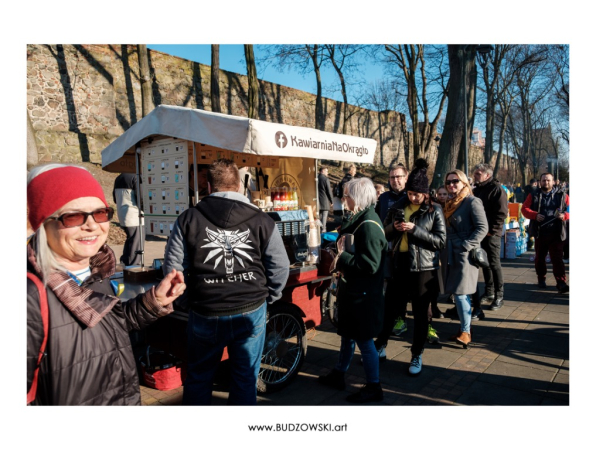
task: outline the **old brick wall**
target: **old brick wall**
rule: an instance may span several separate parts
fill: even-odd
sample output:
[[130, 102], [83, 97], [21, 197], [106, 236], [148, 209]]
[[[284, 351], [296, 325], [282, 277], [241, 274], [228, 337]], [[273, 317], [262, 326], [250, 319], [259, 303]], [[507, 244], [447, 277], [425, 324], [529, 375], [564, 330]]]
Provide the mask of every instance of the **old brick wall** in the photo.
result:
[[[27, 50], [27, 107], [37, 146], [40, 161], [73, 162], [84, 161], [101, 162], [101, 150], [141, 118], [141, 91], [136, 45], [28, 45]], [[149, 51], [149, 61], [153, 76], [152, 90], [155, 104], [175, 105], [210, 110], [210, 67], [155, 51]], [[290, 125], [314, 127], [315, 96], [302, 91], [260, 80], [260, 119]], [[401, 123], [406, 117], [393, 111], [383, 114], [351, 106], [351, 115], [347, 129], [349, 134], [379, 140], [379, 118], [383, 140], [383, 151], [376, 151], [377, 163], [388, 164], [395, 160], [404, 161], [404, 144]], [[221, 107], [223, 113], [247, 116], [247, 77], [222, 70], [220, 76]], [[324, 98], [325, 131], [337, 132], [341, 129], [342, 103]]]
[[[40, 162], [101, 162], [101, 151], [125, 131], [141, 119], [141, 89], [136, 45], [27, 45], [27, 109], [34, 138]], [[149, 62], [152, 73], [152, 88], [155, 105], [164, 104], [211, 110], [210, 97], [210, 67], [156, 51], [149, 50]], [[405, 132], [405, 115], [391, 111], [377, 112], [350, 106], [350, 116], [346, 132], [351, 135], [372, 138], [378, 141], [375, 163], [387, 166], [392, 162], [409, 162], [409, 168], [413, 163], [411, 133]], [[290, 125], [313, 127], [316, 95], [260, 80], [260, 119]], [[223, 113], [241, 116], [247, 116], [247, 76], [221, 70], [220, 75], [221, 108]], [[325, 131], [340, 132], [343, 114], [342, 103], [324, 98]], [[470, 147], [470, 167], [482, 160], [482, 149]], [[436, 160], [437, 148], [433, 147], [428, 158], [432, 169]], [[405, 145], [404, 135], [408, 140], [409, 146]]]

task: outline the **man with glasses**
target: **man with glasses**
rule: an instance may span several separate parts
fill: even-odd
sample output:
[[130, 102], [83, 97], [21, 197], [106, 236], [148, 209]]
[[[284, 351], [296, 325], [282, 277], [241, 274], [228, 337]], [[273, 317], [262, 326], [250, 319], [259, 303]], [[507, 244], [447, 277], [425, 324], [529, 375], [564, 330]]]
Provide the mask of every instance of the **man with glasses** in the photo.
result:
[[522, 213], [525, 217], [530, 219], [529, 235], [535, 237], [535, 268], [538, 279], [539, 288], [546, 288], [546, 276], [547, 272], [546, 257], [549, 253], [552, 262], [554, 275], [559, 293], [569, 293], [569, 287], [566, 282], [565, 266], [563, 260], [564, 242], [566, 238], [566, 222], [569, 218], [569, 196], [562, 191], [555, 188], [553, 175], [549, 173], [543, 173], [540, 178], [541, 189], [534, 192], [527, 197], [522, 207]]
[[[493, 177], [493, 168], [488, 164], [477, 164], [472, 171], [475, 183], [474, 196], [482, 200], [488, 223], [489, 231], [481, 242], [481, 247], [486, 251], [489, 263], [489, 268], [482, 268], [485, 282], [485, 290], [480, 302], [491, 304], [490, 310], [499, 310], [503, 305], [503, 292], [504, 284], [500, 260], [501, 238], [504, 223], [508, 213], [507, 195], [499, 181]], [[480, 305], [475, 305], [472, 315], [472, 320], [483, 318], [484, 314], [481, 309]]]
[[393, 164], [390, 166], [389, 179], [389, 190], [380, 195], [376, 204], [375, 211], [379, 216], [382, 222], [384, 221], [391, 206], [406, 195], [405, 187], [408, 177], [408, 172], [402, 163], [397, 164]]
[[117, 212], [120, 225], [126, 233], [126, 238], [120, 262], [126, 266], [137, 265], [141, 265], [141, 234], [139, 231], [139, 197], [136, 189], [137, 183], [137, 178], [136, 174], [128, 173], [123, 173], [116, 178], [113, 191], [113, 199], [117, 206]]

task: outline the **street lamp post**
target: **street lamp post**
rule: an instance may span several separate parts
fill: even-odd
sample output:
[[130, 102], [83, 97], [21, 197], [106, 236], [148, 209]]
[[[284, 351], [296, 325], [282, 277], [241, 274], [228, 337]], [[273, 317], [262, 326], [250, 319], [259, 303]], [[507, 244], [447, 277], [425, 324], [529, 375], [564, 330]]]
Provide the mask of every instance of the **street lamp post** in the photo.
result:
[[[462, 65], [461, 63], [463, 94], [464, 132], [464, 165], [465, 173], [469, 178], [469, 138], [467, 128], [468, 124], [467, 97], [465, 69], [465, 53], [469, 48], [473, 48], [480, 56], [481, 60], [480, 63], [483, 68], [488, 64], [488, 54], [494, 50], [494, 45], [477, 45], [468, 45], [463, 47]], [[475, 56], [474, 58], [474, 64], [475, 62]]]

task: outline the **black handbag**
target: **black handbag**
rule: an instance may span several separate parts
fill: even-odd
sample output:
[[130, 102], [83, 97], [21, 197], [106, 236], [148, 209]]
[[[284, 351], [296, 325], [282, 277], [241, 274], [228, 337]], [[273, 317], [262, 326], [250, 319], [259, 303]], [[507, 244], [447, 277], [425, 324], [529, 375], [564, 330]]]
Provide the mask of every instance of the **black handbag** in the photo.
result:
[[488, 268], [489, 264], [488, 257], [486, 251], [480, 247], [470, 250], [470, 260], [471, 264], [478, 268]]

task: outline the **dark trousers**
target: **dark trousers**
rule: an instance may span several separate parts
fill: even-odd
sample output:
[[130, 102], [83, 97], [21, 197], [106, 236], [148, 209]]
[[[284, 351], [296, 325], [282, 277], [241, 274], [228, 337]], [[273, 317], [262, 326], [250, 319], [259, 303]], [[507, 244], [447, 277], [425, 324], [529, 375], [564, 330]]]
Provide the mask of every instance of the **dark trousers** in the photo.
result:
[[566, 227], [566, 238], [564, 242], [563, 258], [567, 260], [569, 259], [569, 221], [566, 221], [565, 225]]
[[557, 284], [558, 285], [566, 282], [565, 266], [563, 260], [563, 252], [564, 244], [559, 235], [553, 234], [537, 237], [535, 240], [535, 248], [536, 252], [535, 261], [535, 268], [538, 280], [545, 280], [547, 272], [546, 259], [547, 254], [550, 254], [554, 274]]
[[413, 342], [411, 352], [414, 356], [420, 355], [423, 351], [428, 332], [428, 326], [432, 319], [432, 314], [429, 318], [429, 307], [433, 299], [437, 299], [439, 292], [439, 287], [437, 270], [419, 272], [410, 272], [408, 275], [408, 297], [412, 304], [412, 308], [414, 317], [414, 325]]
[[140, 236], [139, 227], [135, 226], [136, 227], [122, 227], [126, 234], [127, 238], [124, 244], [123, 251], [122, 255], [120, 259], [121, 263], [126, 266], [137, 265], [141, 265], [141, 255], [136, 253], [136, 252], [141, 250], [141, 240]]
[[501, 236], [486, 236], [481, 242], [481, 247], [486, 251], [490, 267], [482, 269], [485, 282], [485, 295], [493, 295], [496, 293], [502, 293], [504, 284], [500, 260], [501, 240]]
[[438, 270], [418, 272], [410, 272], [406, 263], [408, 254], [404, 253], [398, 261], [394, 277], [388, 281], [385, 296], [385, 303], [383, 328], [375, 343], [377, 348], [387, 345], [397, 318], [400, 317], [405, 320], [405, 315], [408, 301], [411, 301], [414, 318], [414, 330], [413, 343], [411, 351], [414, 356], [422, 353], [428, 332], [428, 326], [432, 321], [432, 315], [430, 307], [432, 301], [438, 297], [439, 291]]

